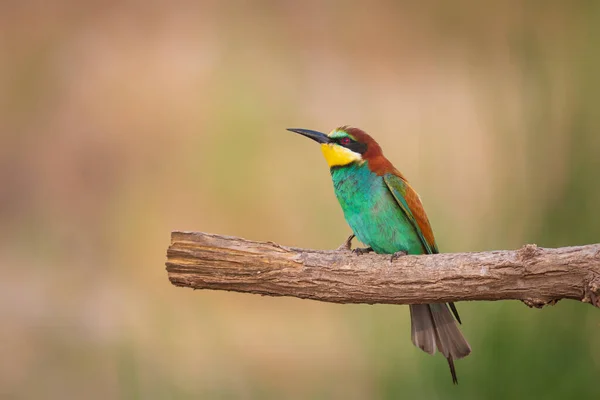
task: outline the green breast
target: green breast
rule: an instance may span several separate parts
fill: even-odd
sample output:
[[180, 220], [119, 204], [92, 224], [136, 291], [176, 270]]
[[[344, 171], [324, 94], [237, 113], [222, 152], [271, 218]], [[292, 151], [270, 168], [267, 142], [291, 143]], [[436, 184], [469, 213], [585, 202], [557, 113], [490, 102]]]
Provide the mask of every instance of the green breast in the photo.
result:
[[348, 166], [332, 168], [331, 172], [335, 193], [344, 213], [345, 219], [359, 240], [372, 248], [378, 253], [393, 253], [404, 250], [410, 254], [422, 254], [426, 252], [414, 228], [394, 199], [386, 185], [383, 178], [370, 171], [366, 163], [359, 165], [352, 164]]

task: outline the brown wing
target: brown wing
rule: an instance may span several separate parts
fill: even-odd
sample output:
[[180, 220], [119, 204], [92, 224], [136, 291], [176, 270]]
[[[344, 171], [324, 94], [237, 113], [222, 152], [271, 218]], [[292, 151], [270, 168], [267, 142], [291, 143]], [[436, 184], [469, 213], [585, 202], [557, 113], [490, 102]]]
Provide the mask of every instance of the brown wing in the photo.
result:
[[384, 175], [384, 180], [390, 191], [415, 228], [421, 239], [425, 248], [427, 249], [428, 253], [438, 253], [438, 251], [433, 232], [419, 196], [403, 177], [399, 172], [397, 173], [388, 173]]

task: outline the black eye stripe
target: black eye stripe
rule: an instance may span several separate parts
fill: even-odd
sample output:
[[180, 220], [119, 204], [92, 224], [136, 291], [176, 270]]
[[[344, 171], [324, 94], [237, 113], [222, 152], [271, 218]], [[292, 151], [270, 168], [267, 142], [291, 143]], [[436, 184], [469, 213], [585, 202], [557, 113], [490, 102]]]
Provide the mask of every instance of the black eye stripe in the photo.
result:
[[365, 153], [367, 149], [367, 144], [358, 142], [353, 140], [349, 138], [350, 142], [346, 144], [341, 144], [341, 140], [347, 137], [342, 137], [344, 138], [339, 138], [335, 140], [336, 143], [341, 146], [349, 149], [354, 152], [361, 154]]
[[346, 146], [346, 147], [355, 152], [360, 154], [364, 154], [367, 150], [367, 145], [364, 143], [355, 142], [351, 142], [350, 144]]

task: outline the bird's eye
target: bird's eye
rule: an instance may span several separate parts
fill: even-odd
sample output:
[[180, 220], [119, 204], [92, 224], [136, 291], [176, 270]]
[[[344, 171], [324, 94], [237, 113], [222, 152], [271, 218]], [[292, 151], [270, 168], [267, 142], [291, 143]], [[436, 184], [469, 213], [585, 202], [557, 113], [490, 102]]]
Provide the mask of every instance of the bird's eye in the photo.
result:
[[339, 142], [341, 143], [339, 144], [345, 145], [349, 145], [351, 143], [351, 139], [348, 137], [342, 137]]

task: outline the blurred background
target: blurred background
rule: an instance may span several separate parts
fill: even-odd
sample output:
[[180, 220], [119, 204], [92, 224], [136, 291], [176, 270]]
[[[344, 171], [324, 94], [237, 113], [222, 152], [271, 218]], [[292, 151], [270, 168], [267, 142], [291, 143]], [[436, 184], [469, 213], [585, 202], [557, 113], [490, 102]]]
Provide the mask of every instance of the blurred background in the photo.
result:
[[164, 264], [172, 230], [196, 230], [319, 249], [336, 248], [350, 233], [334, 195], [327, 167], [315, 143], [284, 130], [296, 126], [325, 131], [347, 123], [366, 130], [380, 142], [384, 151], [421, 194], [442, 252], [514, 249], [528, 242], [548, 247], [600, 243], [600, 1], [440, 1], [171, 1], [29, 1], [0, 2], [0, 397], [8, 399], [247, 399], [408, 398], [413, 399], [600, 398], [600, 312], [589, 305], [567, 300], [538, 311], [517, 302], [459, 303], [465, 334], [474, 349], [471, 356], [457, 362], [460, 385], [453, 387], [444, 357], [428, 356], [411, 345], [408, 307], [347, 305], [175, 288], [168, 281]]

